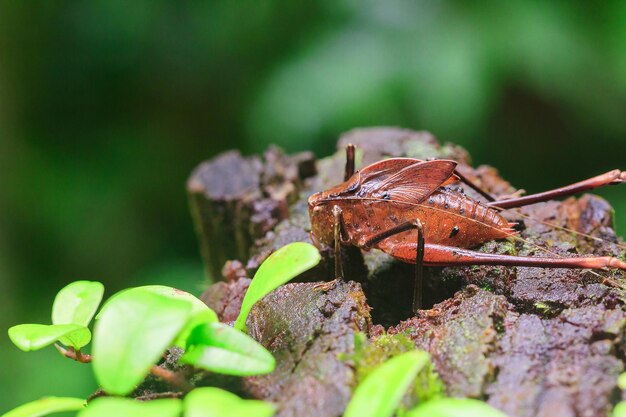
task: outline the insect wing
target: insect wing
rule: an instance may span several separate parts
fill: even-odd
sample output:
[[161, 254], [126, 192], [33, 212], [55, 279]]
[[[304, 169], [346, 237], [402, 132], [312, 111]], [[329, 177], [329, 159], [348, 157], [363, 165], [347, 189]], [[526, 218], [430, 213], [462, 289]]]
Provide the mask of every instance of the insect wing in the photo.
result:
[[372, 197], [402, 202], [413, 203], [417, 204], [422, 201], [434, 192], [442, 185], [454, 177], [454, 172], [457, 162], [449, 160], [434, 160], [432, 161], [418, 162], [407, 166], [377, 183], [375, 187], [370, 190]]

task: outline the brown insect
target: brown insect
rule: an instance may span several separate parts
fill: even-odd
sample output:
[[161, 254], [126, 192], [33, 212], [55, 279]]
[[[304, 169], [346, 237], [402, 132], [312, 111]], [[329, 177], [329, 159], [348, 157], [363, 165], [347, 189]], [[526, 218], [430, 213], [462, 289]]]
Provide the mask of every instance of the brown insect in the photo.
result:
[[[596, 269], [618, 268], [626, 271], [626, 262], [613, 257], [573, 257], [569, 258], [512, 256], [477, 252], [470, 249], [488, 241], [515, 236], [514, 223], [510, 223], [500, 214], [500, 210], [523, 206], [577, 193], [606, 185], [618, 184], [626, 181], [626, 172], [616, 170], [564, 187], [536, 194], [497, 201], [459, 173], [456, 169], [457, 162], [449, 160], [435, 160], [425, 161], [409, 158], [395, 158], [379, 161], [354, 173], [354, 148], [351, 144], [346, 149], [347, 157], [345, 182], [328, 190], [314, 194], [308, 200], [311, 225], [311, 238], [316, 245], [334, 246], [336, 279], [343, 276], [340, 260], [341, 245], [353, 245], [365, 250], [379, 249], [402, 261], [416, 264], [416, 281], [414, 299], [414, 311], [421, 306], [422, 266], [493, 265]], [[460, 190], [449, 186], [460, 181], [480, 193], [488, 202], [482, 203], [469, 197]]]

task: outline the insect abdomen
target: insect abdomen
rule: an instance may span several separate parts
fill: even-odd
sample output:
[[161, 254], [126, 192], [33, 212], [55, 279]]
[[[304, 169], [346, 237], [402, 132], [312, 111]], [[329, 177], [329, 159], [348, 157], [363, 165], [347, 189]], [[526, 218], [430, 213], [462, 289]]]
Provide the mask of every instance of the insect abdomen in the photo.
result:
[[[430, 234], [431, 243], [441, 244], [460, 247], [472, 247], [490, 240], [505, 238], [513, 232], [509, 227], [508, 222], [501, 216], [499, 212], [469, 198], [462, 193], [447, 189], [442, 189], [432, 194], [423, 204], [432, 210], [426, 214], [429, 227], [434, 233]], [[424, 232], [427, 237], [430, 233]]]
[[488, 225], [498, 227], [507, 227], [508, 223], [497, 211], [484, 205], [477, 201], [469, 198], [462, 193], [450, 190], [442, 190], [436, 192], [428, 198], [428, 205], [437, 209], [451, 212]]

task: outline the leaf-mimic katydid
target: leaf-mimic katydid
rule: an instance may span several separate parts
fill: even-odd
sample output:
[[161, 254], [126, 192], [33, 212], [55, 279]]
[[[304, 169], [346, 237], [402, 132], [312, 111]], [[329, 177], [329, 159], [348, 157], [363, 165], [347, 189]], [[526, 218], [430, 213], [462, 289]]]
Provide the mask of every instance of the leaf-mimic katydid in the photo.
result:
[[[379, 249], [402, 261], [416, 264], [415, 311], [420, 306], [422, 266], [493, 265], [602, 269], [613, 268], [626, 270], [626, 262], [614, 257], [529, 257], [477, 252], [470, 249], [492, 240], [506, 238], [517, 234], [513, 226], [500, 214], [500, 210], [519, 207], [581, 192], [602, 186], [626, 182], [626, 172], [616, 170], [567, 186], [533, 195], [496, 200], [460, 174], [456, 169], [457, 163], [451, 160], [432, 160], [426, 161], [410, 158], [394, 158], [378, 161], [354, 173], [354, 146], [348, 145], [345, 182], [328, 190], [314, 194], [308, 200], [312, 230], [311, 237], [315, 245], [334, 245], [336, 278], [342, 278], [340, 245], [353, 245], [365, 250]], [[451, 186], [459, 181], [479, 192], [487, 201], [482, 203]]]

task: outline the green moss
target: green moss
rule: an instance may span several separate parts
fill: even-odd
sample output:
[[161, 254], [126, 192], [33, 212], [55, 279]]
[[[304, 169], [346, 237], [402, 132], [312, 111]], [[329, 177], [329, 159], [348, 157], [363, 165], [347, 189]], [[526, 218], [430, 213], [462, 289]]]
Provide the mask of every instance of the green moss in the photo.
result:
[[[363, 150], [357, 147], [356, 146], [355, 153], [355, 168], [358, 169], [363, 166], [363, 154], [364, 154]], [[339, 152], [345, 157], [345, 151], [343, 150]]]
[[433, 157], [440, 157], [441, 153], [437, 145], [424, 141], [413, 141], [408, 143], [406, 147], [406, 153], [407, 157], [421, 159], [425, 159]]
[[387, 334], [382, 335], [377, 338], [370, 340], [362, 333], [355, 333], [355, 348], [354, 353], [350, 359], [354, 362], [357, 376], [357, 383], [360, 382], [379, 365], [388, 359], [401, 353], [409, 351], [414, 349], [413, 342], [404, 334], [387, 335]]
[[[390, 358], [405, 352], [410, 351], [415, 349], [414, 344], [406, 334], [402, 333], [390, 335], [384, 334], [376, 338], [368, 340], [366, 336], [362, 333], [355, 333], [355, 347], [354, 354], [344, 358], [353, 361], [356, 374], [356, 386], [368, 375], [381, 364]], [[445, 388], [436, 371], [433, 365], [430, 362], [417, 376], [411, 396], [405, 400], [406, 405], [411, 405], [437, 397], [444, 395]]]
[[617, 231], [618, 230], [616, 216], [616, 212], [614, 207], [610, 206], [610, 219], [611, 217], [610, 224], [609, 222], [611, 228]]
[[441, 158], [449, 158], [456, 159], [454, 158], [457, 154], [458, 156], [459, 149], [458, 147], [450, 143], [446, 143], [439, 149], [439, 154]]
[[515, 242], [511, 239], [509, 240], [503, 241], [501, 245], [501, 249], [502, 253], [510, 255], [517, 255], [517, 250], [515, 244]]
[[493, 319], [494, 321], [494, 327], [496, 331], [496, 332], [501, 334], [505, 332], [503, 318], [502, 316], [494, 315]]
[[416, 379], [414, 392], [417, 402], [424, 402], [445, 395], [445, 387], [434, 367], [432, 363], [429, 363], [423, 371], [419, 373]]
[[549, 304], [542, 302], [535, 302], [534, 305], [535, 309], [537, 309], [541, 314], [546, 315], [550, 314], [552, 311], [552, 309]]

